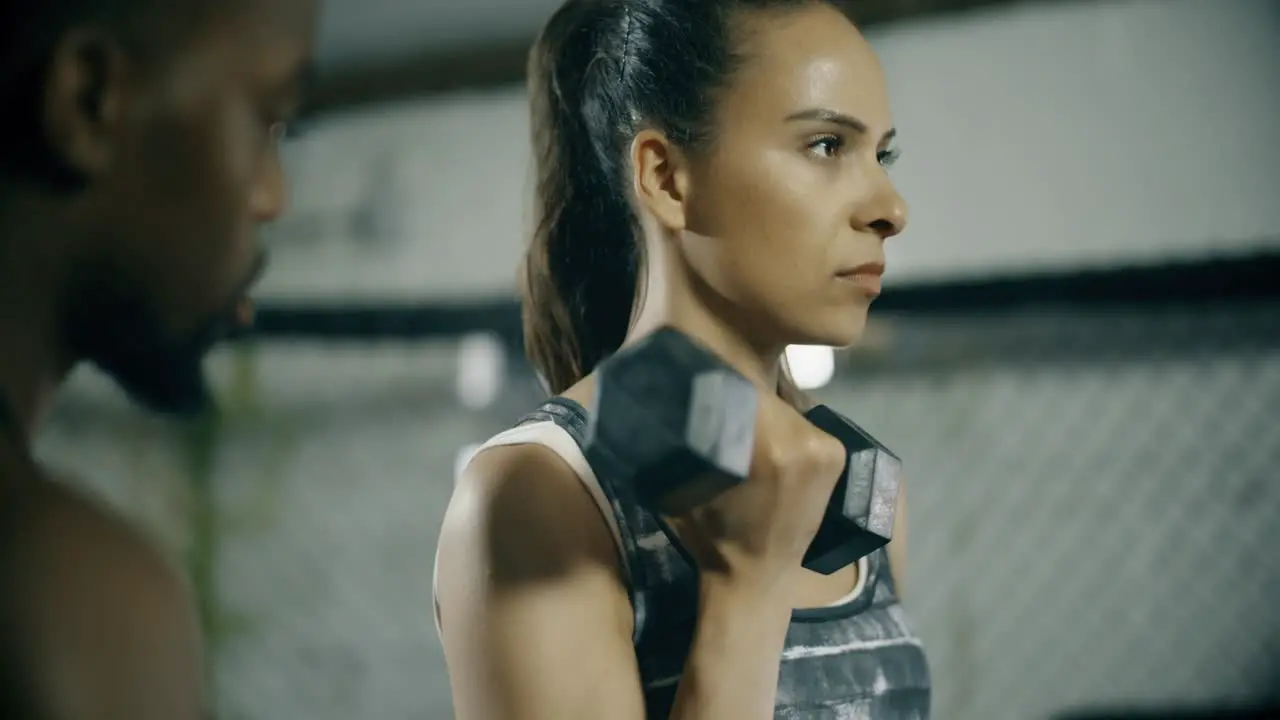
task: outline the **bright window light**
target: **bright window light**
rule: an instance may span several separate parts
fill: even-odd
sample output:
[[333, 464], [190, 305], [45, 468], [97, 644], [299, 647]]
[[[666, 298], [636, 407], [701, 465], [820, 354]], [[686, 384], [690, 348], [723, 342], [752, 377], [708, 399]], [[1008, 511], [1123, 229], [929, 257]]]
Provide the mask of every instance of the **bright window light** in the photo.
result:
[[465, 336], [459, 342], [458, 355], [457, 393], [460, 401], [466, 408], [479, 409], [487, 407], [493, 403], [501, 390], [505, 369], [505, 347], [496, 335], [484, 333]]
[[834, 349], [828, 346], [806, 345], [793, 345], [786, 348], [786, 356], [792, 377], [798, 387], [803, 390], [811, 390], [823, 387], [830, 383], [834, 375], [835, 368]]

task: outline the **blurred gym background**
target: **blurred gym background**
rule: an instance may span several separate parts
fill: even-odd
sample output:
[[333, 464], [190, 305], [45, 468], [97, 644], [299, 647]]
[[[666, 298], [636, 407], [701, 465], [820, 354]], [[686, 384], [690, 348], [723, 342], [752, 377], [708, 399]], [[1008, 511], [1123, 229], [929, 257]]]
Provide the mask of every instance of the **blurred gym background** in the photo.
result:
[[[852, 3], [885, 63], [906, 154], [894, 173], [914, 212], [909, 232], [889, 245], [889, 282], [862, 347], [848, 352], [795, 347], [792, 367], [822, 399], [855, 418], [906, 458], [912, 513], [907, 602], [932, 653], [938, 720], [1229, 716], [1280, 700], [1280, 72], [1280, 3], [1273, 0], [1120, 0], [1115, 2], [864, 0]], [[220, 416], [186, 426], [144, 416], [90, 370], [76, 377], [41, 440], [41, 454], [146, 526], [188, 566], [210, 635], [210, 665], [221, 720], [428, 720], [451, 717], [448, 682], [432, 623], [431, 572], [436, 533], [458, 466], [472, 447], [536, 404], [541, 391], [521, 355], [514, 278], [529, 211], [530, 155], [522, 81], [525, 49], [557, 0], [328, 0], [312, 123], [288, 148], [295, 210], [267, 232], [274, 251], [257, 334], [226, 346], [210, 363], [223, 408]]]

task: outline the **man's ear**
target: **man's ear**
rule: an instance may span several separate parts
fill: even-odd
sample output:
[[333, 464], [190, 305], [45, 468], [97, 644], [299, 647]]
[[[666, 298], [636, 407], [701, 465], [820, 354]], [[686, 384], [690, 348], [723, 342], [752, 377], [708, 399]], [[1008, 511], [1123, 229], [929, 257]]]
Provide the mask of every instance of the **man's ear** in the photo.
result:
[[636, 197], [639, 204], [653, 214], [664, 227], [672, 231], [680, 231], [686, 229], [688, 222], [688, 203], [691, 177], [686, 156], [661, 133], [650, 129], [640, 131], [631, 144], [631, 158]]
[[49, 159], [62, 169], [79, 178], [90, 178], [105, 173], [118, 153], [124, 105], [128, 81], [128, 64], [124, 50], [117, 39], [105, 32], [91, 29], [73, 29], [63, 35], [53, 49], [46, 71], [39, 101], [39, 126]]

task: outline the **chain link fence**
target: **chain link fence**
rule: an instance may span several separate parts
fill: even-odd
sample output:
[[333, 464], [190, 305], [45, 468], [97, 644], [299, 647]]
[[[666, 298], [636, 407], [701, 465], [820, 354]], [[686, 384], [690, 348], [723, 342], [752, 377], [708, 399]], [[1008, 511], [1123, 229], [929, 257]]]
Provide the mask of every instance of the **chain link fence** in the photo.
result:
[[[906, 459], [911, 519], [907, 604], [931, 654], [939, 720], [1024, 720], [1136, 706], [1170, 718], [1178, 707], [1224, 707], [1275, 700], [1280, 674], [1280, 305], [1099, 312], [1027, 312], [1015, 316], [883, 317], [870, 330], [866, 350], [843, 357], [837, 380], [817, 395], [863, 424]], [[457, 452], [499, 430], [538, 400], [536, 387], [523, 368], [510, 367], [496, 404], [477, 410], [458, 401], [456, 349], [451, 344], [264, 346], [226, 350], [214, 364], [227, 411], [219, 422], [188, 429], [141, 416], [91, 373], [76, 379], [41, 440], [41, 454], [154, 532], [191, 570], [210, 632], [211, 671], [222, 720], [413, 720], [451, 717], [448, 682], [432, 622], [430, 583], [436, 532], [451, 489]]]
[[1013, 318], [960, 318], [910, 323], [901, 331], [916, 339], [898, 357], [876, 357], [825, 393], [827, 401], [844, 408], [906, 458], [911, 518], [908, 602], [933, 656], [939, 717], [960, 719], [1047, 718], [1070, 709], [1154, 708], [1172, 718], [1177, 707], [1225, 708], [1273, 699], [1280, 688], [1280, 359], [1280, 307], [1262, 306], [1079, 314], [1034, 312]]

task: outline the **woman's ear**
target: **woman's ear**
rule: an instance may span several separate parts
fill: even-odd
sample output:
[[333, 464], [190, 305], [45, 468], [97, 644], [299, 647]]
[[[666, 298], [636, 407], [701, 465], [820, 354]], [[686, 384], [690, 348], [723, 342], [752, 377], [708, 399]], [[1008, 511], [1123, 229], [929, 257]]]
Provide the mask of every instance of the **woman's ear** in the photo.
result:
[[686, 156], [660, 132], [646, 128], [636, 136], [631, 145], [631, 166], [633, 170], [634, 192], [640, 207], [652, 214], [664, 228], [670, 231], [683, 231], [687, 228], [690, 174]]

